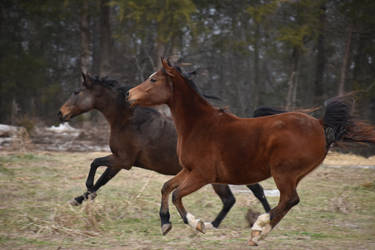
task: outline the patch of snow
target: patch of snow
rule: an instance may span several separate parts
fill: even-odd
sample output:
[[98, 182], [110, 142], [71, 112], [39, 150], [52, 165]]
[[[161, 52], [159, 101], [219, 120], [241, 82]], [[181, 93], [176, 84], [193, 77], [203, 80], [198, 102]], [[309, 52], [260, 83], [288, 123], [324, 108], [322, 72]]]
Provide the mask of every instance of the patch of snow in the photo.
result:
[[18, 127], [9, 125], [1, 124], [0, 125], [0, 131], [3, 132], [8, 131], [15, 132], [20, 128]]
[[367, 165], [325, 165], [326, 167], [333, 168], [349, 168], [370, 169], [375, 169], [375, 166]]
[[[246, 186], [240, 185], [229, 185], [233, 193], [252, 193], [250, 189], [249, 190]], [[280, 193], [278, 189], [273, 189], [269, 190], [264, 190], [264, 193], [266, 197], [279, 197], [280, 195]]]
[[280, 195], [280, 193], [278, 189], [274, 189], [270, 190], [264, 190], [265, 196], [268, 197], [279, 197]]
[[47, 130], [57, 132], [74, 131], [78, 131], [78, 129], [74, 128], [73, 127], [68, 124], [70, 123], [65, 122], [63, 123], [61, 123], [57, 126], [52, 126], [48, 128], [46, 128]]

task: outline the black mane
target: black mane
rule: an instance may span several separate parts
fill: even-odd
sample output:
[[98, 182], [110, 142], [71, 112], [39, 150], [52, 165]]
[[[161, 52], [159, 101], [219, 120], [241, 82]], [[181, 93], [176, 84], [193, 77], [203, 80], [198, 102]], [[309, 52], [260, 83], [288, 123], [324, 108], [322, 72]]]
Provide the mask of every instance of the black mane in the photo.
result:
[[[207, 95], [201, 92], [197, 85], [195, 83], [191, 78], [190, 76], [195, 74], [196, 72], [194, 71], [190, 73], [186, 73], [182, 71], [180, 67], [176, 66], [173, 66], [173, 68], [177, 70], [188, 84], [193, 90], [203, 98], [206, 99], [221, 100], [220, 98], [215, 96], [209, 95]], [[163, 67], [163, 72], [165, 72], [165, 70]]]
[[108, 79], [107, 77], [100, 78], [99, 76], [94, 76], [96, 77], [90, 77], [90, 79], [93, 83], [95, 85], [99, 85], [106, 88], [113, 90], [114, 90], [119, 93], [122, 97], [125, 97], [127, 92], [131, 87], [130, 86], [126, 86], [120, 85], [118, 81], [112, 79]]
[[100, 77], [96, 75], [97, 76], [91, 77], [89, 75], [89, 78], [93, 83], [94, 84], [100, 85], [107, 88], [113, 88], [119, 86], [119, 85], [118, 81], [110, 79], [109, 79], [106, 77], [100, 78]]
[[194, 81], [190, 78], [190, 74], [183, 72], [180, 67], [176, 66], [174, 66], [174, 67], [182, 76], [193, 90], [195, 90], [198, 94], [202, 95]]

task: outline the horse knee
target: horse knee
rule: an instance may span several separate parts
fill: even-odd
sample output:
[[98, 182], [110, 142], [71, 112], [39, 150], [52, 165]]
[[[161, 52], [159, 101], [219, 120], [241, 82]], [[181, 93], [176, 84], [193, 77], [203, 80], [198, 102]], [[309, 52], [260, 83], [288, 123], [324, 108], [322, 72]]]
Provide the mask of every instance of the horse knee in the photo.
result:
[[99, 158], [95, 158], [97, 159], [94, 159], [90, 166], [92, 167], [90, 168], [96, 168], [101, 165], [101, 162]]
[[169, 185], [167, 181], [166, 183], [164, 183], [161, 190], [161, 194], [164, 195], [165, 195], [168, 189], [169, 189]]

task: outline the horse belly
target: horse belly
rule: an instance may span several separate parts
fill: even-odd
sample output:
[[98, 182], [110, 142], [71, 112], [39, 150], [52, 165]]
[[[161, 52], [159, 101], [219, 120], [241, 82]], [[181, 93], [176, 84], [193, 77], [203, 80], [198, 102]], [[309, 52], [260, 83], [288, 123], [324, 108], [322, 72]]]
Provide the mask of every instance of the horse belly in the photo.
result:
[[228, 161], [222, 161], [217, 168], [217, 178], [218, 182], [223, 183], [243, 185], [244, 184], [252, 184], [266, 179], [271, 176], [268, 161], [265, 159], [262, 161], [251, 159], [253, 157], [249, 157], [249, 154], [241, 157], [239, 153], [236, 161], [235, 157]]

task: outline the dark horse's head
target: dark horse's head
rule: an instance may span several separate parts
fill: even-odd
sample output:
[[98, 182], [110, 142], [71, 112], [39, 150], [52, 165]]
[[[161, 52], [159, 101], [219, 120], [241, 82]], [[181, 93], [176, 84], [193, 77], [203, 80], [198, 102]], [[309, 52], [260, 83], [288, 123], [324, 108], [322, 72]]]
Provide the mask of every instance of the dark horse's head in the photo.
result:
[[97, 77], [93, 78], [87, 74], [82, 73], [83, 79], [80, 89], [74, 91], [67, 101], [63, 104], [58, 113], [58, 116], [61, 121], [68, 121], [72, 118], [80, 114], [84, 113], [93, 109], [97, 109], [100, 111], [110, 107], [107, 106], [109, 105], [118, 99], [119, 99], [117, 103], [124, 105], [128, 105], [124, 102], [122, 97], [120, 102], [119, 95], [125, 93], [128, 90], [123, 87], [120, 87], [117, 81], [104, 79], [106, 78], [101, 79]]

